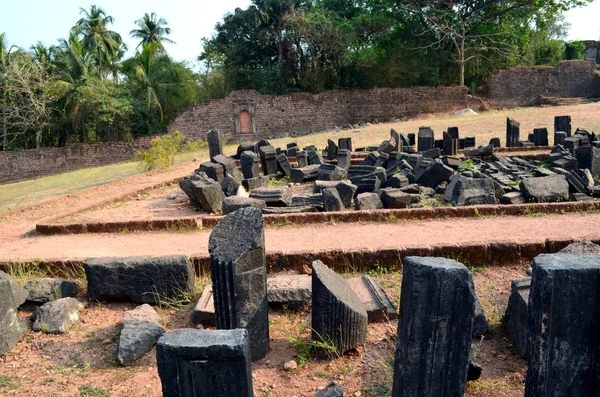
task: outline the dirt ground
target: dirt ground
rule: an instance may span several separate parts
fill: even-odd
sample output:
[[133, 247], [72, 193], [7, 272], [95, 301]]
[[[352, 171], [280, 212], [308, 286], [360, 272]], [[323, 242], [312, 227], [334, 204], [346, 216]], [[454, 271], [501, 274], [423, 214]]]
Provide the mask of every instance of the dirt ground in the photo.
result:
[[[64, 336], [30, 332], [5, 358], [0, 359], [0, 396], [161, 396], [161, 385], [157, 370], [154, 350], [132, 365], [124, 368], [117, 363], [116, 354], [123, 312], [136, 306], [128, 303], [91, 303], [82, 311], [80, 320]], [[369, 325], [367, 343], [350, 354], [328, 360], [317, 360], [304, 353], [310, 333], [310, 311], [292, 312], [288, 310], [272, 309], [269, 314], [271, 350], [265, 359], [252, 365], [255, 396], [301, 396], [312, 397], [316, 391], [333, 381], [343, 385], [346, 396], [391, 396], [393, 358], [397, 325], [395, 320], [385, 323]], [[473, 340], [472, 358], [484, 368], [481, 380], [468, 383], [466, 396], [522, 396], [526, 362], [517, 355], [500, 322], [508, 301], [511, 279], [523, 277], [525, 264], [499, 268], [473, 269], [474, 283], [490, 322], [490, 331], [482, 340]], [[167, 330], [193, 327], [188, 318], [192, 305], [181, 309], [157, 308]], [[380, 281], [394, 301], [399, 302], [401, 273], [389, 272], [385, 269], [378, 269], [370, 274]], [[301, 368], [291, 371], [284, 370], [283, 364], [291, 359], [303, 364]]]

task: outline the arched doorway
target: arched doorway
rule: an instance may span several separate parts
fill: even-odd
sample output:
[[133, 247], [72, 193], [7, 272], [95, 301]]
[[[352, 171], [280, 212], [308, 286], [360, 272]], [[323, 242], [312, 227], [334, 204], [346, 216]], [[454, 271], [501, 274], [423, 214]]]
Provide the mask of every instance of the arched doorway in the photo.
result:
[[252, 132], [252, 123], [251, 116], [249, 112], [245, 110], [244, 110], [240, 112], [240, 133], [243, 134], [251, 134]]

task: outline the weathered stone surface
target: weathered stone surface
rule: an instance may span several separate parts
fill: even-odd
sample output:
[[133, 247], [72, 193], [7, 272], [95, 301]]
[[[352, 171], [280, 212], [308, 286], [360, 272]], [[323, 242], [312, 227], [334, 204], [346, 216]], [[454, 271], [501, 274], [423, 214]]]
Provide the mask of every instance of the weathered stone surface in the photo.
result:
[[462, 396], [465, 391], [470, 354], [475, 300], [475, 294], [471, 274], [465, 266], [455, 261], [441, 258], [406, 257], [404, 262], [397, 344], [394, 373], [393, 397], [406, 396]]
[[228, 197], [235, 196], [241, 184], [237, 179], [232, 176], [228, 174], [223, 180], [221, 184], [221, 188], [225, 197]]
[[385, 188], [400, 188], [408, 186], [411, 183], [408, 177], [402, 174], [398, 173], [397, 173], [388, 178], [388, 179], [385, 185]]
[[338, 192], [343, 204], [345, 208], [351, 208], [352, 206], [353, 199], [357, 190], [357, 186], [347, 181], [316, 181], [314, 186], [313, 193], [322, 193], [323, 189], [330, 188], [335, 188]]
[[312, 206], [316, 208], [317, 210], [322, 211], [323, 209], [323, 198], [322, 194], [310, 194], [312, 195], [298, 196], [293, 196], [292, 201], [291, 207], [297, 207]]
[[551, 176], [534, 178], [527, 178], [521, 181], [520, 188], [524, 196], [528, 201], [537, 202], [548, 202], [567, 201], [569, 196], [569, 185], [564, 175]]
[[482, 305], [476, 293], [475, 296], [474, 320], [473, 327], [473, 337], [479, 337], [483, 335], [488, 331], [489, 327], [489, 323], [486, 314], [485, 310]]
[[267, 296], [269, 304], [284, 305], [288, 305], [297, 308], [302, 306], [309, 302], [310, 302], [312, 294], [312, 278], [308, 275], [279, 275], [281, 276], [272, 277], [267, 279]]
[[277, 156], [277, 160], [279, 169], [285, 176], [290, 177], [291, 173], [291, 166], [287, 157], [284, 153], [282, 153]]
[[468, 158], [487, 158], [492, 157], [494, 150], [494, 146], [491, 144], [486, 146], [482, 146], [474, 150], [470, 150], [465, 152], [465, 157]]
[[268, 307], [266, 292], [266, 263], [264, 237], [264, 223], [263, 216], [260, 210], [253, 208], [244, 208], [224, 217], [211, 232], [209, 239], [209, 250], [211, 261], [211, 276], [213, 284], [216, 324], [218, 329], [227, 329], [244, 328], [248, 330], [252, 360], [255, 361], [264, 358], [269, 349]]
[[313, 339], [331, 343], [339, 353], [343, 353], [365, 343], [367, 334], [368, 315], [360, 299], [348, 285], [344, 279], [326, 266], [320, 261], [315, 261], [312, 265], [312, 317]]
[[449, 133], [445, 132], [443, 134], [443, 145], [444, 143], [443, 151], [444, 155], [449, 156], [456, 156], [458, 148], [459, 141], [458, 138], [453, 138]]
[[26, 320], [20, 318], [17, 309], [17, 304], [14, 298], [13, 292], [10, 281], [4, 279], [0, 279], [0, 355], [4, 355], [13, 348], [16, 343], [24, 336], [27, 331], [27, 325]]
[[123, 328], [120, 333], [117, 359], [122, 365], [126, 365], [135, 361], [142, 357], [150, 351], [156, 343], [159, 338], [165, 331], [163, 327], [159, 324], [160, 317], [152, 307], [147, 304], [145, 304], [130, 311], [126, 311], [123, 315]]
[[511, 281], [511, 293], [506, 311], [504, 316], [502, 322], [519, 354], [524, 358], [528, 357], [527, 343], [528, 335], [528, 306], [531, 283], [531, 277]]
[[214, 157], [218, 155], [223, 155], [222, 144], [220, 133], [218, 130], [212, 130], [207, 133], [207, 141], [208, 143], [210, 160], [213, 161]]
[[298, 164], [298, 168], [303, 168], [308, 166], [308, 154], [304, 151], [298, 151], [296, 155], [296, 159]]
[[411, 204], [412, 200], [410, 195], [400, 190], [400, 189], [387, 188], [381, 190], [381, 200], [383, 204], [384, 208], [393, 209], [407, 208]]
[[416, 182], [420, 185], [432, 188], [436, 188], [439, 184], [450, 179], [450, 177], [455, 173], [452, 169], [446, 166], [439, 160], [434, 160], [427, 167], [420, 175], [415, 174], [416, 176]]
[[288, 188], [260, 188], [252, 191], [249, 197], [254, 199], [263, 200], [270, 207], [288, 207], [291, 203], [291, 193]]
[[572, 243], [558, 252], [565, 253], [579, 253], [593, 255], [600, 255], [600, 246], [589, 241], [582, 241], [580, 242]]
[[[572, 129], [571, 124], [571, 117], [569, 116], [555, 116], [554, 121], [554, 131], [555, 133], [560, 132], [565, 132], [567, 136], [571, 136]], [[554, 142], [555, 146], [558, 142]]]
[[307, 166], [300, 168], [291, 168], [290, 178], [292, 182], [297, 183], [302, 183], [315, 180], [318, 178], [320, 166], [319, 164], [315, 164]]
[[533, 132], [533, 138], [532, 142], [534, 142], [535, 146], [547, 146], [549, 145], [548, 138], [548, 132], [546, 128], [535, 128]]
[[433, 128], [432, 130], [430, 127], [420, 127], [418, 134], [418, 150], [421, 152], [426, 151], [433, 148], [435, 140]]
[[500, 197], [499, 202], [502, 204], [523, 204], [527, 202], [527, 201], [521, 192], [510, 192], [505, 194]]
[[244, 179], [242, 182], [242, 186], [246, 189], [250, 191], [252, 191], [256, 189], [267, 187], [269, 182], [270, 178], [269, 176], [261, 176], [256, 178]]
[[598, 380], [598, 348], [600, 344], [600, 334], [597, 329], [600, 319], [600, 301], [597, 296], [600, 289], [600, 257], [595, 255], [561, 253], [550, 255], [540, 255], [534, 259], [529, 304], [529, 358], [525, 389], [525, 397], [566, 396], [597, 396], [600, 391]]
[[43, 331], [50, 334], [61, 334], [67, 332], [73, 324], [79, 320], [79, 312], [83, 309], [84, 305], [74, 298], [63, 298], [47, 303], [36, 309], [34, 313], [34, 321], [32, 327], [33, 331]]
[[468, 178], [458, 174], [451, 177], [450, 182], [446, 188], [444, 197], [446, 201], [450, 202], [456, 206], [462, 206], [488, 204], [496, 204], [495, 189], [494, 181], [489, 178]]
[[277, 155], [275, 148], [271, 145], [260, 146], [259, 151], [261, 161], [261, 165], [264, 175], [276, 175], [278, 170]]
[[508, 147], [519, 147], [520, 137], [520, 123], [517, 121], [507, 117], [506, 145]]
[[397, 309], [381, 285], [374, 279], [369, 276], [363, 276], [358, 277], [347, 280], [348, 285], [360, 298], [367, 313], [369, 323], [376, 322], [385, 322], [397, 318]]
[[343, 397], [344, 395], [342, 386], [338, 385], [334, 382], [331, 382], [327, 387], [323, 389], [318, 391], [315, 395], [315, 397]]
[[196, 173], [196, 174], [203, 173], [209, 178], [219, 183], [222, 182], [226, 172], [225, 168], [220, 164], [212, 162], [203, 162], [200, 166]]
[[208, 212], [219, 213], [222, 208], [222, 203], [224, 196], [220, 183], [208, 177], [203, 171], [186, 177], [178, 184], [181, 188], [189, 197], [192, 204]]
[[252, 380], [248, 332], [244, 329], [214, 331], [183, 329], [163, 334], [158, 341], [156, 350], [158, 371], [162, 384], [162, 395], [166, 397], [221, 397], [225, 396], [248, 397], [254, 397]]
[[329, 160], [333, 160], [337, 158], [338, 154], [338, 147], [330, 138], [328, 141], [327, 153], [327, 157]]
[[230, 175], [240, 181], [243, 179], [243, 175], [237, 167], [235, 159], [221, 154], [214, 157], [213, 162], [219, 164], [223, 167], [224, 171], [224, 176]]
[[358, 195], [355, 199], [355, 210], [370, 210], [379, 209], [383, 208], [383, 204], [380, 198], [380, 195], [376, 193], [363, 193]]
[[266, 204], [264, 200], [257, 199], [246, 197], [235, 196], [233, 197], [228, 197], [224, 199], [222, 209], [223, 215], [226, 215], [236, 211], [242, 208], [251, 207], [261, 209], [266, 208]]
[[313, 206], [293, 206], [291, 207], [268, 207], [261, 210], [263, 214], [291, 214], [306, 213], [319, 212], [319, 209]]
[[29, 294], [27, 290], [22, 287], [8, 274], [0, 270], [0, 281], [4, 280], [9, 282], [10, 287], [13, 298], [14, 304], [18, 307], [22, 305], [27, 299]]
[[316, 164], [320, 165], [325, 163], [320, 153], [313, 148], [314, 147], [308, 147], [310, 148], [305, 148], [307, 153], [308, 157], [309, 164]]
[[345, 209], [340, 196], [336, 188], [327, 188], [322, 190], [323, 203], [323, 207], [324, 211], [341, 211]]
[[338, 149], [337, 162], [337, 166], [346, 170], [348, 170], [351, 164], [351, 152], [345, 149], [340, 149], [339, 151]]
[[255, 152], [246, 151], [241, 153], [240, 160], [240, 166], [241, 166], [244, 179], [256, 178], [260, 176], [259, 171], [260, 173], [260, 158]]
[[214, 297], [212, 285], [207, 285], [204, 289], [190, 316], [192, 323], [197, 324], [202, 324], [206, 326], [213, 326], [215, 321]]
[[195, 275], [192, 263], [184, 256], [165, 256], [161, 257], [97, 258], [85, 260], [84, 267], [88, 283], [87, 296], [90, 301], [119, 300], [126, 300], [141, 303], [157, 304], [162, 299], [180, 300], [193, 291]]
[[352, 138], [348, 137], [350, 138], [339, 138], [338, 141], [338, 145], [339, 149], [343, 149], [348, 150], [351, 152], [353, 151]]
[[576, 149], [575, 154], [579, 164], [579, 167], [583, 169], [589, 169], [593, 177], [600, 180], [600, 149], [590, 146], [584, 146]]
[[319, 168], [317, 179], [327, 181], [338, 181], [343, 179], [347, 179], [348, 175], [348, 171], [345, 169], [332, 164], [322, 164]]
[[46, 303], [50, 301], [66, 297], [76, 297], [79, 292], [79, 285], [74, 281], [49, 278], [41, 278], [28, 281], [24, 287], [28, 294], [27, 300], [34, 303]]

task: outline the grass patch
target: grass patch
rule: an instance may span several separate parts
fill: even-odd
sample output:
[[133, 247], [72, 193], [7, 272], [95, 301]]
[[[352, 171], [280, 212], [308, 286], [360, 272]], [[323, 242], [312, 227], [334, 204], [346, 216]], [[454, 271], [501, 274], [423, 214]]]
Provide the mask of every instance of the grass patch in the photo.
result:
[[82, 385], [79, 390], [80, 394], [81, 397], [110, 397], [111, 395], [110, 391], [107, 389], [100, 387], [96, 388], [88, 385]]
[[85, 271], [82, 263], [74, 263], [73, 266], [57, 267], [50, 268], [43, 266], [41, 260], [37, 260], [33, 262], [9, 262], [4, 265], [4, 271], [13, 277], [19, 284], [23, 285], [27, 282], [35, 279], [44, 278], [59, 278], [77, 281], [80, 287], [85, 286]]

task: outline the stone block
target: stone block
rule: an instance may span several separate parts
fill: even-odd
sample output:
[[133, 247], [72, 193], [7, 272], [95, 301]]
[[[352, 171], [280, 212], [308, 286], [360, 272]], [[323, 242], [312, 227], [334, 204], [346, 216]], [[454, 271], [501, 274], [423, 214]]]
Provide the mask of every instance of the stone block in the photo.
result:
[[505, 328], [518, 353], [524, 358], [528, 358], [527, 342], [528, 344], [528, 306], [531, 283], [531, 277], [519, 279], [511, 281], [511, 293], [506, 311], [502, 321]]
[[528, 178], [521, 181], [520, 188], [524, 196], [528, 201], [537, 202], [550, 202], [567, 201], [569, 194], [569, 185], [564, 175], [557, 175], [553, 176], [550, 176], [534, 178]]
[[215, 314], [214, 301], [213, 290], [212, 285], [207, 285], [204, 289], [192, 312], [190, 316], [191, 322], [194, 324], [202, 324], [206, 326], [214, 326], [215, 320]]
[[268, 207], [287, 207], [291, 205], [291, 193], [288, 188], [260, 188], [258, 189], [254, 189], [250, 194], [250, 198], [261, 200], [265, 201]]
[[376, 322], [386, 322], [397, 318], [397, 310], [394, 304], [381, 285], [374, 279], [369, 276], [362, 276], [347, 280], [348, 285], [360, 298], [367, 313], [369, 323]]
[[10, 281], [4, 279], [0, 279], [0, 355], [4, 355], [13, 348], [16, 343], [26, 334], [28, 329], [26, 320], [19, 317], [17, 306], [13, 293]]

